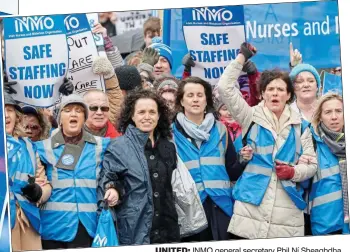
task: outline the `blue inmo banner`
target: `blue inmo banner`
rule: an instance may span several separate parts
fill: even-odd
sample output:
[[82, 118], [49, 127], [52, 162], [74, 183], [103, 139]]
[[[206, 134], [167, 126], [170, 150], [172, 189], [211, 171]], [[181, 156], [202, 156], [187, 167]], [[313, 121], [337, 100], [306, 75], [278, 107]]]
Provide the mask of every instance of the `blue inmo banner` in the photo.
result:
[[[303, 61], [312, 65], [319, 69], [336, 67], [340, 65], [340, 47], [338, 13], [338, 6], [337, 1], [320, 1], [316, 2], [285, 3], [271, 4], [248, 5], [244, 6], [244, 19], [246, 40], [254, 44], [257, 48], [259, 52], [253, 59], [260, 71], [277, 67], [288, 71], [289, 55], [289, 43], [292, 42], [295, 48], [299, 50], [303, 56]], [[172, 49], [174, 62], [173, 73], [176, 77], [181, 77], [183, 67], [181, 64], [181, 59], [188, 51], [183, 35], [183, 31], [182, 26], [183, 20], [182, 16], [185, 9], [172, 9], [170, 10], [165, 10], [164, 15], [171, 22], [164, 22], [164, 37], [163, 41], [169, 45]], [[221, 6], [226, 8], [231, 6]]]
[[191, 71], [192, 75], [197, 76], [208, 81], [211, 85], [215, 85], [219, 80], [221, 75], [228, 64], [235, 59], [239, 51], [240, 46], [245, 40], [243, 6], [235, 6], [223, 7], [219, 6], [217, 7], [211, 7], [191, 8], [183, 9], [183, 17], [182, 15], [184, 36], [187, 48], [195, 64]]
[[289, 43], [292, 42], [294, 47], [300, 51], [303, 57], [303, 62], [308, 63], [318, 68], [328, 68], [340, 66], [340, 47], [338, 17], [338, 6], [336, 1], [324, 1], [320, 2], [313, 2], [291, 3], [275, 4], [253, 5], [248, 5], [244, 7], [245, 17], [246, 37], [247, 41], [252, 43], [258, 48], [259, 52], [253, 59], [259, 69], [260, 70], [278, 67], [284, 69], [288, 69], [289, 57]]
[[68, 63], [68, 49], [66, 37], [66, 29], [64, 23], [63, 15], [53, 15], [51, 16], [10, 17], [4, 19], [4, 28], [5, 54], [6, 70], [9, 81], [16, 81], [18, 84], [13, 87], [18, 92], [12, 96], [16, 100], [28, 104], [41, 107], [51, 107], [59, 97], [59, 88], [62, 83], [67, 71]]

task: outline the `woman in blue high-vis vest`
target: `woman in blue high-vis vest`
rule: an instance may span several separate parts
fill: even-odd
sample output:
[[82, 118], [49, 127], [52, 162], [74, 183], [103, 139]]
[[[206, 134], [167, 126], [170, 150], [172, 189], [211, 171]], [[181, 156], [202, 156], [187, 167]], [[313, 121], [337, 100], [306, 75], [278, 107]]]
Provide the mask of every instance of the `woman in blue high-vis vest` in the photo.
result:
[[[25, 137], [24, 131], [20, 125], [20, 121], [22, 117], [22, 110], [13, 99], [10, 94], [4, 93], [5, 107], [6, 134], [7, 146], [7, 156], [10, 204], [11, 229], [12, 245], [12, 249], [16, 251], [23, 250], [38, 250], [42, 249], [40, 236], [41, 230], [41, 220], [38, 206], [44, 194], [48, 197], [51, 191], [50, 185], [45, 185], [45, 189], [34, 181], [38, 176], [37, 162], [31, 141]], [[40, 176], [42, 180], [44, 178]]]
[[[295, 99], [293, 103], [289, 106], [302, 117], [306, 121], [311, 123], [313, 115], [315, 111], [317, 104], [318, 97], [318, 93], [321, 83], [320, 76], [315, 68], [311, 65], [303, 63], [300, 63], [301, 59], [296, 61], [300, 55], [296, 49], [291, 55], [291, 62], [290, 66], [292, 69], [289, 75], [293, 83], [295, 95]], [[310, 210], [308, 206], [304, 211], [305, 219], [305, 235], [311, 235], [310, 214]], [[309, 192], [306, 190], [304, 194], [305, 196], [305, 200], [308, 201]]]
[[219, 94], [232, 116], [242, 126], [242, 136], [254, 150], [253, 156], [243, 173], [235, 185], [233, 192], [233, 196], [235, 200], [234, 211], [228, 231], [237, 236], [250, 239], [263, 238], [288, 237], [304, 236], [304, 217], [303, 212], [307, 204], [303, 198], [302, 182], [314, 176], [317, 169], [317, 164], [298, 164], [299, 157], [303, 154], [315, 157], [311, 133], [299, 114], [294, 111], [289, 105], [294, 95], [293, 85], [288, 74], [277, 70], [267, 71], [262, 72], [259, 83], [259, 90], [263, 100], [256, 106], [250, 107], [243, 98], [237, 86], [238, 78], [246, 61], [256, 53], [256, 49], [248, 43], [242, 43], [238, 56], [226, 68], [218, 83]]
[[99, 172], [104, 155], [105, 150], [111, 139], [94, 136], [85, 131], [83, 127], [88, 115], [88, 108], [81, 97], [75, 93], [67, 96], [62, 97], [60, 109], [58, 115], [58, 121], [59, 127], [50, 138], [42, 141], [35, 142], [36, 150], [42, 163], [46, 166], [47, 176], [48, 180], [52, 186], [52, 194], [44, 206], [40, 209], [40, 213], [42, 230], [42, 244], [44, 249], [60, 249], [91, 247], [92, 243], [97, 227], [97, 181]]
[[[309, 197], [309, 201], [311, 224], [311, 230], [313, 235], [339, 234], [349, 234], [349, 214], [348, 191], [347, 166], [345, 148], [344, 122], [343, 101], [342, 97], [335, 93], [328, 93], [320, 98], [318, 106], [316, 107], [311, 129], [316, 147], [318, 169], [314, 177], [312, 178]], [[308, 163], [315, 162], [314, 158], [303, 155], [303, 162]]]
[[204, 209], [208, 224], [207, 228], [182, 239], [184, 242], [193, 241], [226, 240], [233, 238], [227, 231], [228, 225], [233, 212], [232, 183], [236, 181], [242, 173], [246, 165], [246, 161], [252, 157], [251, 149], [244, 149], [239, 161], [230, 136], [225, 125], [216, 119], [213, 102], [211, 85], [207, 82], [197, 77], [189, 77], [180, 82], [176, 100], [177, 114], [172, 125], [173, 133], [173, 137], [176, 147], [177, 153], [179, 157], [189, 171], [196, 185]]

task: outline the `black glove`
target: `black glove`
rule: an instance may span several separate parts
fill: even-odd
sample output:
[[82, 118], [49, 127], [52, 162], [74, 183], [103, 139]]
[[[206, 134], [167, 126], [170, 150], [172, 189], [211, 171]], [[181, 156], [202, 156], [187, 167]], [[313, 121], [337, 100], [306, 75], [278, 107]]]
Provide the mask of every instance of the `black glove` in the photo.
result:
[[243, 44], [242, 42], [240, 49], [240, 53], [241, 53], [245, 56], [245, 60], [248, 61], [248, 59], [249, 59], [257, 53], [257, 51], [255, 47], [250, 44], [246, 42], [244, 42]]
[[247, 73], [248, 75], [252, 75], [256, 74], [257, 70], [256, 66], [252, 61], [248, 60], [243, 66], [242, 71]]
[[191, 67], [194, 67], [195, 65], [195, 63], [192, 58], [190, 54], [191, 53], [187, 53], [183, 58], [182, 60], [182, 64], [185, 66], [185, 70], [186, 72], [190, 72], [191, 71]]
[[159, 58], [159, 52], [153, 48], [145, 48], [143, 52], [142, 61], [142, 63], [145, 63], [151, 65], [152, 67], [158, 62]]
[[15, 89], [14, 90], [12, 86], [17, 84], [17, 82], [16, 81], [12, 81], [10, 82], [9, 83], [8, 78], [5, 74], [4, 79], [4, 91], [8, 94], [17, 94], [16, 90]]
[[39, 185], [35, 183], [35, 178], [28, 175], [28, 182], [29, 184], [22, 188], [21, 187], [22, 194], [23, 196], [33, 203], [37, 203], [40, 199], [42, 195], [42, 189]]
[[73, 83], [68, 79], [65, 76], [63, 84], [60, 86], [59, 91], [61, 93], [65, 96], [67, 96], [73, 93], [74, 89]]

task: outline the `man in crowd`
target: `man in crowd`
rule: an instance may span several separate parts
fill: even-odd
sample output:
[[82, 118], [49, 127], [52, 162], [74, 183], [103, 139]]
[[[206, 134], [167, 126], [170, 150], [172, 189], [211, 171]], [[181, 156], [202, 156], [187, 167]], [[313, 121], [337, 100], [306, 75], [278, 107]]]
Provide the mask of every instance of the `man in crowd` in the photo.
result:
[[84, 101], [87, 105], [88, 109], [88, 117], [83, 128], [88, 132], [93, 135], [103, 137], [107, 137], [114, 138], [120, 136], [120, 134], [115, 128], [109, 119], [109, 114], [110, 108], [107, 94], [100, 90], [92, 90], [85, 93], [84, 97]]
[[160, 56], [158, 61], [154, 66], [153, 75], [154, 73], [155, 78], [159, 77], [162, 74], [171, 74], [173, 62], [172, 52], [170, 47], [162, 43], [154, 43], [149, 46], [153, 48], [158, 51]]

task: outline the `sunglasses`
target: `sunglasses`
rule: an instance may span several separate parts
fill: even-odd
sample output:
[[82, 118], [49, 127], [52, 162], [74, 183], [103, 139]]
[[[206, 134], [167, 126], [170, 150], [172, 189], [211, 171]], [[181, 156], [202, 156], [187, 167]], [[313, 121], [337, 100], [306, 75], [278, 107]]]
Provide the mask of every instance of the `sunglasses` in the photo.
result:
[[109, 112], [109, 107], [107, 106], [90, 106], [89, 109], [90, 111], [94, 112], [98, 111], [99, 108], [102, 112]]
[[39, 130], [40, 127], [36, 125], [27, 125], [23, 128], [25, 128], [25, 130], [31, 129], [32, 130]]

